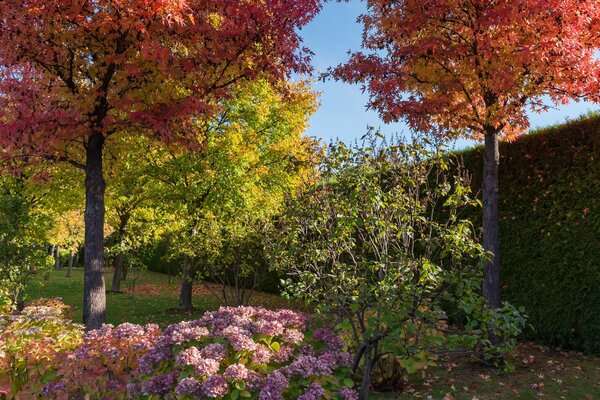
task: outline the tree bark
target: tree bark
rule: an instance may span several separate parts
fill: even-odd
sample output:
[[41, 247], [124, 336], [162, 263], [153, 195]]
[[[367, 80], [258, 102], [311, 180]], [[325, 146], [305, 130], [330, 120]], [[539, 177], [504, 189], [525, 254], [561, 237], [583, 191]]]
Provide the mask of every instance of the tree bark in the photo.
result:
[[364, 360], [363, 370], [362, 372], [363, 374], [359, 391], [359, 400], [368, 400], [368, 395], [370, 386], [372, 365], [373, 357], [372, 352], [371, 345], [367, 343], [365, 350], [363, 354]]
[[125, 234], [127, 229], [127, 225], [130, 217], [127, 213], [120, 216], [119, 233], [119, 251], [115, 258], [114, 265], [114, 271], [113, 275], [111, 291], [114, 292], [120, 292], [121, 281], [125, 276], [123, 269], [123, 261], [124, 257], [123, 250], [125, 239]]
[[181, 311], [188, 311], [193, 309], [192, 299], [193, 291], [193, 267], [192, 262], [190, 257], [186, 255], [184, 261], [182, 281], [180, 291], [179, 304], [178, 309]]
[[483, 201], [483, 244], [486, 251], [493, 254], [490, 260], [484, 264], [484, 276], [483, 293], [489, 307], [498, 309], [501, 305], [500, 294], [500, 269], [499, 246], [499, 212], [498, 203], [499, 181], [499, 141], [498, 132], [490, 128], [485, 137], [484, 162]]
[[123, 266], [123, 255], [120, 251], [115, 257], [114, 264], [114, 270], [111, 289], [111, 292], [117, 293], [120, 292], [120, 286], [122, 278]]
[[104, 201], [105, 185], [102, 168], [103, 161], [102, 157], [104, 138], [100, 132], [93, 132], [88, 140], [86, 150], [86, 177], [85, 181], [86, 187], [86, 205], [84, 217], [85, 222], [84, 277], [83, 321], [87, 330], [98, 328], [106, 322], [106, 298], [103, 266], [104, 258], [104, 229], [105, 208]]
[[74, 250], [71, 248], [69, 251], [69, 255], [67, 267], [67, 277], [71, 277], [72, 275], [72, 270], [74, 259]]
[[59, 270], [60, 268], [60, 246], [56, 245], [54, 248], [54, 256], [55, 264], [54, 268], [55, 270]]

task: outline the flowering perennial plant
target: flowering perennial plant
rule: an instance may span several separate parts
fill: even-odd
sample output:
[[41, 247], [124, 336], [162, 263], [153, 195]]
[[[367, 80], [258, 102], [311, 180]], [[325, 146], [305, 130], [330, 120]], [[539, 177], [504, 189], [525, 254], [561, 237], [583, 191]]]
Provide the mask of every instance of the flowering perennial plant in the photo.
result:
[[311, 333], [306, 315], [288, 310], [272, 311], [257, 307], [240, 307], [235, 308], [222, 308], [217, 311], [207, 313], [199, 320], [183, 322], [169, 326], [156, 340], [153, 347], [141, 358], [135, 376], [128, 386], [129, 397], [193, 399], [204, 398], [276, 400], [299, 399], [307, 400], [324, 399], [356, 399], [356, 393], [350, 388], [354, 385], [348, 377], [351, 356], [343, 350], [344, 342], [327, 328], [317, 328]]
[[83, 327], [63, 318], [68, 307], [58, 300], [54, 300], [50, 305], [28, 306], [21, 313], [3, 316], [3, 322], [0, 326], [0, 390], [10, 398], [19, 393], [20, 398], [24, 398], [40, 389], [44, 381], [51, 377], [50, 373], [57, 359], [60, 355], [76, 348], [81, 342]]
[[116, 327], [105, 325], [99, 329], [88, 332], [84, 335], [82, 344], [69, 353], [63, 353], [55, 362], [55, 378], [44, 386], [41, 394], [44, 398], [61, 399], [78, 398], [84, 396], [90, 399], [97, 399], [126, 398], [127, 386], [130, 380], [138, 366], [138, 360], [148, 352], [153, 346], [160, 333], [159, 327], [153, 323], [143, 326], [128, 323], [124, 323]]
[[315, 328], [304, 314], [286, 310], [272, 311], [256, 307], [224, 308], [205, 314], [201, 319], [174, 324], [162, 331], [154, 324], [143, 326], [126, 323], [115, 327], [107, 325], [84, 334], [83, 328], [64, 319], [66, 307], [52, 301], [47, 303], [55, 306], [29, 306], [21, 314], [5, 316], [6, 324], [0, 334], [0, 394], [7, 394], [9, 398], [38, 398], [64, 400], [76, 398], [97, 399], [204, 399], [307, 400], [325, 399], [356, 400], [357, 395], [349, 378], [351, 357], [344, 349], [345, 343], [332, 331], [325, 328]]

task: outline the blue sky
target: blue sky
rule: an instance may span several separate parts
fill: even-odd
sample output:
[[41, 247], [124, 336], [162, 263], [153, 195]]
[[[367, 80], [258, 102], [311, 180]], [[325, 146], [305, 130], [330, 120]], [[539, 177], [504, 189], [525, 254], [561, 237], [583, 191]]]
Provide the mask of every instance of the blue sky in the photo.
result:
[[[315, 90], [321, 92], [319, 110], [312, 117], [308, 134], [327, 140], [338, 138], [348, 142], [361, 137], [366, 131], [368, 126], [379, 128], [386, 134], [409, 132], [405, 125], [401, 123], [385, 125], [374, 111], [367, 111], [365, 107], [368, 99], [367, 94], [361, 93], [360, 86], [329, 81], [315, 83]], [[347, 60], [349, 50], [360, 50], [362, 29], [355, 19], [365, 10], [365, 5], [362, 1], [352, 0], [348, 3], [332, 1], [326, 2], [322, 11], [301, 33], [305, 43], [314, 53], [313, 62], [315, 73], [324, 72], [328, 67], [335, 66]], [[586, 103], [576, 103], [541, 114], [530, 115], [531, 126], [535, 128], [554, 124], [575, 118], [588, 111], [598, 109], [597, 105]], [[455, 146], [459, 148], [468, 146], [474, 143], [461, 139]]]

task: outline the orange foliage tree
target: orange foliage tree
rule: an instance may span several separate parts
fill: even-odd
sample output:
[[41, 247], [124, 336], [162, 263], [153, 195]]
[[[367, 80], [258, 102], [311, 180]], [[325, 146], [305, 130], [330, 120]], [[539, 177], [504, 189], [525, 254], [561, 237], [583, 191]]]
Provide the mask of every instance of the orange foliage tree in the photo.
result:
[[585, 97], [597, 100], [600, 63], [593, 53], [598, 44], [598, 17], [600, 13], [600, 2], [592, 0], [368, 0], [368, 11], [361, 18], [364, 25], [363, 46], [372, 53], [354, 53], [346, 64], [332, 70], [334, 78], [354, 83], [361, 83], [370, 96], [369, 106], [377, 110], [386, 122], [405, 118], [413, 130], [449, 137], [464, 136], [484, 141], [483, 224], [483, 241], [485, 249], [494, 255], [485, 263], [483, 291], [489, 305], [495, 308], [501, 307], [498, 222], [498, 176], [499, 158], [498, 143], [501, 138], [512, 138], [524, 133], [529, 126], [527, 112], [548, 110], [547, 99], [558, 104]]

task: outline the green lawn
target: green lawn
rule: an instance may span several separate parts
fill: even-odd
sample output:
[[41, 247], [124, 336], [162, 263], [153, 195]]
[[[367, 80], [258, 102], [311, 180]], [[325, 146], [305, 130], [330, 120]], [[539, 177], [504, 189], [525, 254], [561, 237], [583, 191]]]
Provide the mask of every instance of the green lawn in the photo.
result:
[[[517, 354], [509, 360], [516, 366], [516, 373], [507, 375], [496, 373], [490, 369], [465, 360], [443, 360], [439, 367], [430, 371], [422, 377], [412, 378], [401, 393], [370, 395], [371, 400], [401, 400], [416, 399], [449, 400], [525, 400], [543, 399], [588, 400], [600, 399], [600, 359], [573, 352], [563, 352], [528, 343], [519, 345]], [[135, 293], [107, 294], [107, 321], [114, 324], [124, 322], [143, 323], [156, 322], [162, 326], [183, 320], [197, 318], [207, 310], [214, 310], [219, 306], [218, 301], [204, 289], [202, 283], [196, 286], [194, 300], [195, 310], [191, 313], [180, 313], [175, 309], [178, 298], [178, 280], [169, 281], [166, 275], [150, 272], [142, 272], [136, 282]], [[72, 278], [67, 278], [64, 271], [53, 271], [48, 281], [42, 280], [34, 282], [29, 286], [27, 294], [30, 300], [42, 297], [60, 297], [75, 310], [74, 320], [81, 321], [83, 270], [75, 269]], [[290, 307], [289, 303], [273, 295], [258, 292], [253, 303], [271, 308]], [[108, 273], [106, 278], [107, 286], [112, 280]]]
[[[107, 319], [108, 323], [116, 324], [124, 322], [143, 324], [154, 322], [162, 326], [181, 321], [198, 318], [207, 310], [215, 310], [220, 306], [217, 299], [204, 289], [203, 284], [197, 284], [198, 291], [207, 292], [200, 295], [195, 295], [193, 301], [195, 308], [193, 312], [183, 313], [176, 310], [178, 302], [178, 287], [179, 281], [176, 277], [169, 283], [167, 275], [148, 271], [140, 272], [139, 278], [136, 280], [134, 293], [107, 293]], [[66, 277], [66, 271], [52, 271], [48, 280], [38, 279], [30, 284], [26, 293], [28, 301], [42, 297], [59, 297], [74, 309], [74, 321], [82, 321], [83, 275], [83, 269], [74, 269], [71, 279]], [[290, 306], [286, 301], [276, 296], [258, 292], [254, 297], [253, 303], [272, 308]], [[106, 287], [110, 287], [112, 273], [105, 273]], [[122, 289], [127, 289], [128, 285], [124, 282]]]

